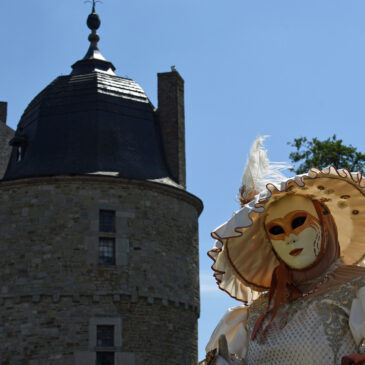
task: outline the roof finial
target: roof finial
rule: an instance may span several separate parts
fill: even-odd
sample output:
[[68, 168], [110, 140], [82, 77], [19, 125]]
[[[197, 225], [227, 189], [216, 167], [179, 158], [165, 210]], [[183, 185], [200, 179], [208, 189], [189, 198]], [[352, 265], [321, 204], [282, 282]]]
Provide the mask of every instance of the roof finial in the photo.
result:
[[85, 0], [87, 1], [84, 1], [84, 3], [92, 3], [92, 13], [95, 13], [95, 9], [96, 3], [102, 3], [102, 1], [100, 0], [91, 0], [93, 1], [89, 0]]
[[99, 35], [97, 33], [97, 29], [99, 29], [101, 22], [99, 15], [95, 11], [96, 3], [101, 3], [101, 0], [88, 0], [84, 3], [92, 3], [92, 11], [89, 15], [87, 19], [87, 25], [91, 32], [89, 35], [88, 40], [90, 41], [90, 45], [88, 50], [84, 58], [73, 65], [73, 74], [81, 73], [85, 73], [87, 71], [100, 70], [112, 74], [114, 74], [115, 67], [103, 57], [98, 47], [98, 43], [100, 39]]
[[95, 11], [95, 5], [96, 1], [94, 0], [93, 0], [93, 4], [92, 13], [90, 13], [87, 19], [87, 25], [92, 32], [91, 33], [88, 38], [90, 42], [93, 47], [97, 48], [97, 44], [100, 39], [98, 33], [97, 35], [96, 30], [100, 27], [101, 23], [99, 16]]

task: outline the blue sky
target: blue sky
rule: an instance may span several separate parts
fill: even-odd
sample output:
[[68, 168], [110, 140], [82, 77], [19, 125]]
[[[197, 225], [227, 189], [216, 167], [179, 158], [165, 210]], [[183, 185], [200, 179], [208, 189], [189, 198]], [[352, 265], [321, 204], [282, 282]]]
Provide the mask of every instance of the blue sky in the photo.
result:
[[[105, 57], [114, 63], [118, 75], [131, 77], [141, 85], [155, 106], [157, 106], [157, 72], [169, 71], [174, 64], [185, 80], [187, 169], [188, 190], [204, 200], [205, 209], [200, 219], [201, 313], [199, 323], [199, 338], [200, 360], [204, 355], [204, 346], [215, 325], [227, 308], [238, 304], [216, 288], [210, 269], [211, 263], [206, 254], [213, 244], [209, 232], [225, 221], [239, 207], [235, 197], [240, 183], [240, 179], [250, 146], [258, 134], [272, 135], [266, 142], [270, 158], [275, 161], [286, 161], [290, 152], [287, 142], [299, 136], [326, 138], [334, 134], [364, 152], [363, 140], [365, 113], [365, 2], [361, 0], [179, 0], [139, 0], [127, 1], [105, 0], [97, 9], [102, 19], [100, 48]], [[70, 66], [87, 52], [89, 31], [85, 24], [91, 5], [75, 0], [52, 1], [48, 0], [13, 0], [0, 2], [0, 33], [2, 37], [0, 65], [0, 100], [9, 102], [8, 124], [15, 128], [23, 111], [32, 98], [56, 77], [70, 72]]]

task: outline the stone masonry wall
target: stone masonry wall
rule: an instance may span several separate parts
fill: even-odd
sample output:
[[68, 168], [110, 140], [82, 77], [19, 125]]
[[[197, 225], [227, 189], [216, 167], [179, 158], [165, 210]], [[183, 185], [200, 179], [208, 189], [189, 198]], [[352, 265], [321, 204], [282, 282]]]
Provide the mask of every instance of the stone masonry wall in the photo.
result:
[[[66, 177], [31, 179], [0, 183], [0, 225], [1, 229], [0, 260], [0, 333], [2, 340], [0, 344], [1, 364], [66, 364], [92, 364], [95, 348], [92, 343], [90, 323], [99, 317], [121, 320], [121, 344], [116, 350], [116, 364], [130, 365], [159, 364], [195, 364], [197, 353], [197, 319], [199, 315], [199, 301], [197, 221], [201, 208], [201, 201], [186, 192], [158, 184], [127, 181], [111, 178]], [[117, 261], [115, 266], [98, 265], [99, 209], [116, 210], [116, 251]]]
[[4, 178], [3, 177], [8, 164], [12, 148], [13, 147], [9, 146], [9, 142], [14, 136], [14, 130], [2, 122], [0, 120], [0, 179]]
[[172, 303], [166, 306], [159, 300], [149, 304], [144, 297], [132, 303], [129, 296], [123, 296], [117, 301], [109, 296], [102, 297], [100, 301], [96, 302], [85, 296], [81, 296], [79, 301], [75, 302], [72, 297], [62, 297], [57, 303], [50, 297], [44, 296], [38, 302], [29, 297], [23, 297], [19, 300], [5, 299], [2, 304], [0, 332], [1, 339], [0, 364], [5, 365], [78, 365], [82, 364], [93, 365], [96, 355], [89, 357], [95, 351], [90, 348], [90, 319], [102, 317], [121, 317], [122, 346], [116, 348], [119, 360], [118, 365], [146, 364], [159, 365], [166, 364], [195, 365], [197, 356], [196, 344], [197, 340], [197, 321], [191, 310], [176, 306]]

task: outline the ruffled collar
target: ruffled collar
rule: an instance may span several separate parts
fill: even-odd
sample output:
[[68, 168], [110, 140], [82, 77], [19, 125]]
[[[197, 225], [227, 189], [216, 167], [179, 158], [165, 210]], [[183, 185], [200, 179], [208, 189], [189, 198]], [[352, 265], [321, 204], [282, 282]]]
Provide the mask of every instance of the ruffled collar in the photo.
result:
[[326, 283], [330, 276], [332, 274], [341, 266], [345, 265], [343, 258], [339, 258], [331, 264], [329, 268], [320, 275], [314, 279], [301, 282], [295, 282], [296, 287], [303, 293], [303, 296], [308, 296], [306, 295], [314, 294], [322, 285]]

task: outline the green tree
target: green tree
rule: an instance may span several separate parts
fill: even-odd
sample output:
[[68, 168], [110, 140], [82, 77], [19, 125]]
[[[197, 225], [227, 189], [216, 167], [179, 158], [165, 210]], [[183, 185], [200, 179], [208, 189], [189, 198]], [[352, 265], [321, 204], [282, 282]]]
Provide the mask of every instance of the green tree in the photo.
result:
[[288, 142], [288, 144], [295, 148], [295, 151], [290, 153], [289, 157], [291, 161], [296, 167], [292, 169], [298, 174], [305, 173], [312, 167], [323, 168], [332, 165], [338, 168], [346, 168], [351, 171], [355, 171], [364, 173], [365, 167], [365, 154], [359, 152], [356, 148], [351, 145], [347, 146], [343, 144], [341, 139], [337, 139], [335, 134], [331, 138], [321, 141], [316, 138], [309, 140], [305, 137], [296, 138], [293, 142]]

